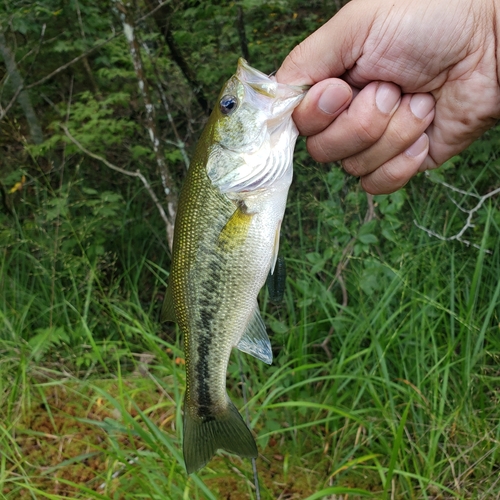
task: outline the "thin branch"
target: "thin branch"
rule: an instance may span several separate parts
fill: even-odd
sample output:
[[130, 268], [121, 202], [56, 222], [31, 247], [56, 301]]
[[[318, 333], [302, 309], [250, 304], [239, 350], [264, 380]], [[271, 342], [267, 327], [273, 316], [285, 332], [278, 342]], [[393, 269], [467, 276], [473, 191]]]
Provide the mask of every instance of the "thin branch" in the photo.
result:
[[[170, 26], [170, 21], [173, 11], [170, 5], [166, 5], [171, 2], [164, 2], [159, 6], [153, 7], [153, 0], [146, 0], [146, 4], [150, 11], [148, 15], [152, 14], [155, 22], [159, 30], [162, 34], [169, 49], [172, 59], [177, 65], [181, 71], [189, 85], [197, 101], [204, 112], [209, 117], [211, 110], [208, 101], [204, 94], [202, 84], [198, 81], [195, 73], [191, 68], [185, 58], [176, 41]], [[166, 7], [160, 13], [159, 10], [162, 7]]]
[[149, 59], [156, 77], [156, 86], [167, 115], [168, 120], [171, 126], [177, 141], [173, 141], [164, 139], [164, 142], [176, 146], [180, 151], [184, 161], [186, 169], [187, 171], [189, 169], [190, 163], [189, 157], [187, 153], [184, 141], [180, 137], [177, 127], [171, 113], [169, 104], [165, 93], [162, 87], [168, 88], [168, 84], [162, 79], [155, 60], [153, 58], [150, 51], [145, 43], [143, 41], [142, 46]]
[[165, 224], [167, 236], [173, 231], [173, 224], [169, 219], [157, 197], [154, 191], [145, 177], [138, 168], [135, 172], [132, 172], [122, 168], [121, 168], [111, 163], [104, 158], [91, 152], [87, 149], [76, 139], [72, 136], [67, 127], [61, 124], [60, 126], [66, 135], [73, 143], [79, 149], [88, 156], [97, 160], [105, 164], [109, 168], [122, 174], [132, 177], [136, 177], [140, 179], [156, 206]]
[[325, 352], [330, 362], [332, 359], [332, 354], [329, 345], [331, 338], [334, 332], [334, 328], [332, 325], [330, 329], [322, 343], [318, 344], [313, 344], [313, 348], [314, 347], [322, 348]]
[[[475, 226], [472, 221], [474, 216], [488, 199], [500, 193], [500, 187], [482, 196], [462, 190], [442, 181], [438, 181], [436, 182], [455, 192], [471, 197], [476, 198], [478, 201], [476, 205], [471, 209], [466, 209], [458, 204], [456, 201], [450, 198], [457, 208], [461, 211], [468, 214], [466, 221], [462, 228], [454, 235], [446, 237], [430, 229], [418, 224], [416, 220], [413, 221], [416, 226], [425, 232], [430, 236], [437, 238], [443, 241], [459, 241], [468, 246], [473, 246], [474, 248], [481, 249], [480, 246], [463, 238], [463, 236], [468, 229]], [[487, 254], [492, 251], [486, 250]]]
[[169, 121], [177, 141], [169, 141], [173, 144], [179, 149], [183, 158], [185, 164], [186, 170], [189, 169], [190, 161], [186, 151], [185, 143], [181, 139], [171, 113], [167, 98], [160, 83], [157, 83], [157, 88], [159, 93]]
[[[25, 74], [31, 74], [34, 66], [37, 60], [45, 36], [46, 28], [46, 23], [42, 24], [42, 28], [40, 36], [39, 41], [35, 49], [33, 58], [32, 59], [29, 67]], [[17, 63], [20, 64], [20, 61]]]
[[[354, 246], [357, 238], [353, 237], [344, 248], [333, 279], [326, 290], [329, 292], [337, 281], [342, 291], [342, 308], [337, 317], [341, 315], [348, 304], [348, 294], [346, 285], [342, 273], [347, 267], [354, 250]], [[364, 218], [364, 223], [366, 224], [376, 217], [373, 199], [373, 195], [366, 193], [367, 204], [368, 206]], [[329, 348], [329, 344], [334, 332], [334, 327], [332, 326], [322, 343], [313, 345], [313, 347], [322, 348], [325, 352], [329, 360], [333, 359]]]
[[240, 43], [241, 53], [244, 59], [250, 62], [250, 58], [247, 40], [245, 31], [245, 27], [243, 9], [242, 5], [238, 1], [237, 8], [237, 27]]
[[169, 86], [162, 79], [157, 67], [156, 63], [152, 60], [151, 56], [148, 51], [149, 57], [157, 79], [157, 88], [161, 98], [161, 100], [166, 112], [168, 120], [171, 126], [175, 136], [178, 142], [170, 141], [165, 141], [176, 146], [180, 151], [182, 155], [186, 168], [186, 170], [189, 169], [190, 161], [186, 150], [184, 141], [180, 137], [174, 120], [171, 113], [169, 104], [163, 88]]
[[23, 90], [23, 86], [21, 85], [19, 86], [18, 86], [14, 94], [14, 95], [6, 107], [2, 109], [0, 104], [0, 122], [4, 118], [14, 103], [16, 102], [17, 98], [22, 90]]
[[155, 7], [147, 13], [141, 17], [137, 19], [137, 23], [139, 23], [146, 19], [152, 15], [153, 15], [159, 10], [166, 5], [172, 2], [172, 0], [167, 0], [165, 1], [160, 3]]
[[67, 63], [61, 66], [52, 72], [41, 79], [24, 87], [26, 89], [30, 89], [43, 83], [62, 71], [79, 61], [83, 58], [88, 56], [89, 54], [105, 45], [115, 38], [121, 34], [115, 34], [110, 37], [102, 42], [94, 46], [85, 52], [76, 57]]

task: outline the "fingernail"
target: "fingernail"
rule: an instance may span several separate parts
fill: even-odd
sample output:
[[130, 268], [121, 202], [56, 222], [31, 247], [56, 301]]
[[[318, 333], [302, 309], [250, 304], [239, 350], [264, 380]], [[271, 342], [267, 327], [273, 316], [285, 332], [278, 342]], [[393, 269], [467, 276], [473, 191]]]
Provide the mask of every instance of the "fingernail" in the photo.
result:
[[429, 94], [415, 94], [410, 101], [410, 108], [412, 112], [417, 118], [422, 119], [426, 117], [430, 113], [433, 108], [435, 104], [433, 97]]
[[424, 132], [416, 142], [405, 151], [405, 154], [410, 157], [416, 157], [422, 153], [428, 146], [428, 137]]
[[339, 111], [340, 108], [348, 101], [351, 96], [351, 92], [345, 86], [339, 85], [328, 85], [324, 90], [320, 97], [318, 101], [318, 106], [320, 110], [327, 114], [332, 115]]
[[383, 113], [388, 114], [392, 112], [399, 101], [401, 96], [397, 89], [394, 85], [387, 83], [383, 82], [379, 84], [379, 85], [376, 91], [376, 104], [378, 109]]

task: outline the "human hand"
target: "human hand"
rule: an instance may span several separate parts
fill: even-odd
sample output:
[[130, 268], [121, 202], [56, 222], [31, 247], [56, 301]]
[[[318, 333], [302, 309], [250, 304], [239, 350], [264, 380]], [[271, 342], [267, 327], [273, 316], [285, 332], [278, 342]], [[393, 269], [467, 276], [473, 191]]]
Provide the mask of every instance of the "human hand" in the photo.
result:
[[500, 7], [499, 0], [418, 0], [352, 0], [329, 21], [300, 44], [288, 55], [276, 75], [278, 82], [300, 85], [313, 85], [293, 116], [301, 135], [308, 136], [307, 144], [310, 154], [319, 162], [340, 161], [347, 172], [360, 177], [363, 188], [373, 194], [389, 193], [399, 189], [417, 172], [435, 168], [464, 149], [500, 118], [500, 87], [496, 54], [500, 42], [495, 35], [500, 25], [495, 9]]

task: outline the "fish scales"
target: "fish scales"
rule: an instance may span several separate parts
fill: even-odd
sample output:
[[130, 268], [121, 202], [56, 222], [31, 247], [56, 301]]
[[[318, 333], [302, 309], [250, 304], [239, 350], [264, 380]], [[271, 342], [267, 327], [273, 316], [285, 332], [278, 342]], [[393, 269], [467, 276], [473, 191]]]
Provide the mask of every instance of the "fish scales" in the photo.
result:
[[226, 371], [233, 346], [268, 363], [272, 360], [270, 344], [257, 306], [257, 296], [276, 260], [280, 227], [285, 208], [288, 189], [292, 179], [292, 155], [297, 133], [290, 114], [303, 96], [303, 89], [278, 84], [240, 59], [237, 72], [224, 87], [219, 98], [219, 107], [215, 108], [200, 138], [180, 196], [174, 238], [171, 273], [162, 315], [163, 319], [177, 321], [183, 334], [187, 376], [184, 410], [184, 456], [188, 473], [203, 467], [219, 448], [246, 457], [257, 457], [257, 448], [253, 436], [226, 393]]

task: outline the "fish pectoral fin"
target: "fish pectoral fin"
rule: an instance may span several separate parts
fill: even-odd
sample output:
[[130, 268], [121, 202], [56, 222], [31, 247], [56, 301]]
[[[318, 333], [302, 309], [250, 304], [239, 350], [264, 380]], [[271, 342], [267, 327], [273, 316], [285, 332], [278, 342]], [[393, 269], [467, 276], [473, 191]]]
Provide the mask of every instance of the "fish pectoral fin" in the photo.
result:
[[172, 292], [172, 286], [168, 285], [165, 296], [161, 312], [161, 321], [164, 322], [168, 321], [173, 322], [177, 322], [174, 307], [173, 297]]
[[269, 338], [267, 334], [265, 325], [258, 308], [258, 305], [256, 304], [253, 314], [244, 333], [236, 346], [241, 351], [253, 356], [267, 364], [272, 364], [273, 357]]
[[234, 248], [244, 243], [248, 233], [253, 215], [244, 211], [243, 207], [239, 206], [232, 215], [221, 231], [219, 236], [218, 243], [226, 249]]
[[274, 271], [270, 271], [267, 279], [267, 285], [269, 294], [269, 298], [271, 302], [275, 303], [279, 303], [283, 300], [286, 284], [286, 267], [285, 260], [282, 256], [278, 256], [276, 262], [275, 266]]
[[226, 409], [207, 418], [193, 418], [185, 404], [184, 411], [183, 452], [187, 473], [191, 474], [206, 465], [218, 449], [222, 449], [234, 454], [244, 457], [257, 458], [258, 452], [254, 437], [235, 406], [228, 398]]

